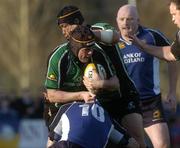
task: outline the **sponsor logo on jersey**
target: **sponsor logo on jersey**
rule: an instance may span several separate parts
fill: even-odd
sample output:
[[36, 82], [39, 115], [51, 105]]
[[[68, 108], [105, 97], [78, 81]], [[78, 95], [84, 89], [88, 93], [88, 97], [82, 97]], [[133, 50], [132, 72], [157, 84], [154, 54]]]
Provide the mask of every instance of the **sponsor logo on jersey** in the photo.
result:
[[143, 62], [145, 61], [144, 57], [142, 57], [142, 54], [137, 52], [136, 53], [132, 53], [126, 54], [123, 56], [124, 62], [125, 63], [130, 63]]
[[54, 74], [50, 74], [47, 78], [50, 80], [57, 81], [57, 80]]

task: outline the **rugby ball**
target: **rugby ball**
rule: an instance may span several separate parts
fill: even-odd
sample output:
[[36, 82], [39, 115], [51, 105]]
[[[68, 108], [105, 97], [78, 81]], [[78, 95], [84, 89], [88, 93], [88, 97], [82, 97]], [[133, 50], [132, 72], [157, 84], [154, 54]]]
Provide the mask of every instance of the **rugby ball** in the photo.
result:
[[94, 80], [95, 78], [95, 74], [99, 74], [100, 78], [102, 79], [106, 79], [107, 77], [106, 72], [104, 68], [101, 64], [89, 63], [86, 67], [84, 72], [84, 76], [89, 78], [90, 79]]
[[[90, 79], [91, 80], [99, 80], [99, 78], [100, 76], [100, 78], [101, 79], [106, 79], [106, 72], [104, 68], [101, 64], [89, 63], [86, 67], [84, 72], [84, 76]], [[98, 90], [94, 90], [89, 88], [86, 89], [93, 94], [97, 94], [98, 92]], [[97, 78], [97, 74], [99, 75], [99, 77], [98, 77]]]

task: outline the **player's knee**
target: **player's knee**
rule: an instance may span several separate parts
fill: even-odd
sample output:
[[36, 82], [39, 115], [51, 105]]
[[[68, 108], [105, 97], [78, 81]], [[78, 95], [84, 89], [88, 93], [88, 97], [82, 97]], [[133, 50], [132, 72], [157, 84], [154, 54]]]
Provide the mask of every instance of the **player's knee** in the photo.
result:
[[54, 143], [48, 136], [47, 144], [47, 148], [51, 147]]
[[153, 145], [157, 148], [169, 148], [170, 146], [170, 142], [167, 140], [168, 141], [164, 140], [157, 140], [155, 144], [154, 142]]

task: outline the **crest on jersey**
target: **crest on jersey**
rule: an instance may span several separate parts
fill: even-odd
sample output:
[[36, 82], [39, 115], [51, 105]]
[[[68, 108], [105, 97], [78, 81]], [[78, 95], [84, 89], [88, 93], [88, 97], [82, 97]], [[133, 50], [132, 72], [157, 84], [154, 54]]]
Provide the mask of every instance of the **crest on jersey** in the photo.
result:
[[57, 81], [56, 76], [54, 74], [50, 74], [47, 78], [50, 80]]
[[125, 48], [125, 43], [121, 42], [119, 43], [118, 44], [119, 48], [121, 49]]

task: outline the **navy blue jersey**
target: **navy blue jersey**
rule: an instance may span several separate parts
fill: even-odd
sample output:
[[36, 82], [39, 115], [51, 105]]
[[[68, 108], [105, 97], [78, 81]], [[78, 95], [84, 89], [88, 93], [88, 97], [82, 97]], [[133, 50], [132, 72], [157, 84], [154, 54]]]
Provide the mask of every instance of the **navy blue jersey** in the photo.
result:
[[[159, 60], [155, 57], [141, 50], [136, 46], [126, 42], [123, 38], [120, 38], [119, 46], [123, 56], [124, 64], [125, 62], [130, 77], [131, 77], [135, 84], [140, 94], [140, 98], [143, 99], [149, 98], [157, 95], [160, 94], [160, 88], [159, 67]], [[138, 30], [137, 37], [139, 38], [148, 44], [158, 46], [168, 46], [169, 42], [165, 36], [160, 32], [159, 31], [146, 28], [144, 28], [140, 26]]]
[[113, 128], [113, 125], [109, 116], [104, 110], [97, 102], [93, 103], [74, 102], [72, 103], [66, 104], [61, 106], [54, 120], [50, 126], [50, 131], [54, 133], [54, 139], [57, 141], [65, 141], [67, 140], [86, 148], [102, 148], [106, 146], [110, 133]]

